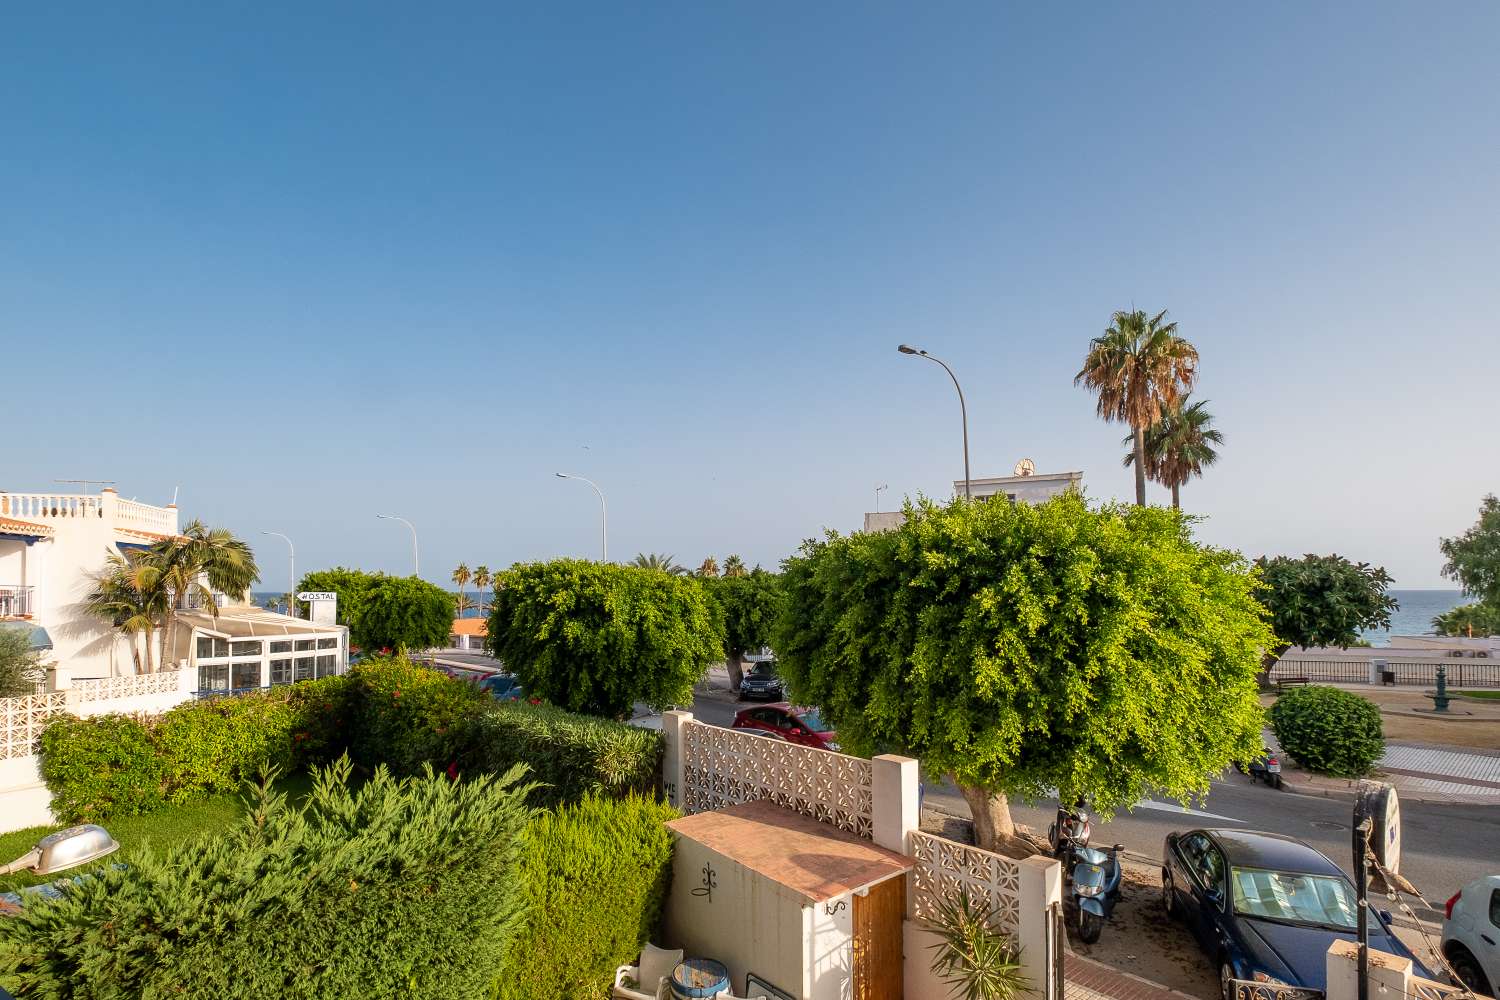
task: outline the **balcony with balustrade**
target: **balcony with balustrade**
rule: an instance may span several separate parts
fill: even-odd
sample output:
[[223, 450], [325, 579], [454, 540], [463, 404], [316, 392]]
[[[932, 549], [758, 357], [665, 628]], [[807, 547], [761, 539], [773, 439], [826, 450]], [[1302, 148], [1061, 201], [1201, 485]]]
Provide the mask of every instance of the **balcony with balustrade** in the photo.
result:
[[98, 494], [72, 494], [45, 492], [0, 492], [0, 518], [43, 526], [54, 531], [65, 530], [71, 524], [103, 521], [119, 531], [166, 536], [178, 534], [178, 511], [174, 505], [160, 507], [121, 497], [112, 489], [107, 488]]
[[34, 588], [30, 586], [0, 584], [0, 620], [15, 619], [30, 619], [33, 614], [33, 598]]

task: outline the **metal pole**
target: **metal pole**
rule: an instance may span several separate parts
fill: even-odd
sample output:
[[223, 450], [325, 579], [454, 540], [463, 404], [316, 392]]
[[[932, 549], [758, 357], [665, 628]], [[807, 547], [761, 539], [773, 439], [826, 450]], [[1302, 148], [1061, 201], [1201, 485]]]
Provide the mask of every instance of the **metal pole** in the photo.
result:
[[961, 409], [963, 438], [965, 499], [971, 499], [971, 482], [967, 427], [966, 404], [961, 387], [953, 371], [946, 363], [923, 350], [913, 348], [903, 344], [897, 348], [901, 353], [919, 356], [941, 365], [951, 378], [957, 391]]
[[1353, 843], [1353, 866], [1358, 908], [1357, 921], [1358, 961], [1358, 1000], [1369, 1000], [1369, 984], [1368, 883], [1366, 854], [1372, 822], [1368, 817], [1355, 824], [1352, 835]]
[[573, 479], [584, 482], [593, 488], [600, 500], [601, 506], [601, 562], [607, 562], [607, 506], [604, 494], [598, 485], [585, 477], [557, 472], [555, 474], [558, 478]]
[[295, 573], [295, 554], [293, 542], [287, 535], [279, 532], [262, 530], [262, 533], [279, 537], [286, 541], [289, 547], [289, 569], [291, 580], [288, 596], [287, 613], [293, 617], [297, 617], [296, 612], [295, 594], [297, 589], [297, 579]]
[[875, 512], [879, 514], [880, 493], [884, 490], [888, 489], [888, 484], [883, 484], [875, 487]]
[[377, 518], [398, 520], [405, 524], [410, 530], [412, 537], [414, 568], [414, 576], [420, 577], [420, 570], [418, 540], [416, 529], [410, 521], [402, 517], [394, 515], [377, 514]]

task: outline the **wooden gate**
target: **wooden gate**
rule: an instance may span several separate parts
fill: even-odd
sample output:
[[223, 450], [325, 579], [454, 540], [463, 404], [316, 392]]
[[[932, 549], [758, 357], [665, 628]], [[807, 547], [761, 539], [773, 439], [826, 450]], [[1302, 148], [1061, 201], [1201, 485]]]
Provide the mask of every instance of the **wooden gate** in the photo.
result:
[[866, 895], [855, 895], [853, 902], [853, 1000], [903, 1000], [904, 971], [903, 960], [903, 922], [906, 910], [905, 891], [906, 879], [898, 876], [872, 886]]

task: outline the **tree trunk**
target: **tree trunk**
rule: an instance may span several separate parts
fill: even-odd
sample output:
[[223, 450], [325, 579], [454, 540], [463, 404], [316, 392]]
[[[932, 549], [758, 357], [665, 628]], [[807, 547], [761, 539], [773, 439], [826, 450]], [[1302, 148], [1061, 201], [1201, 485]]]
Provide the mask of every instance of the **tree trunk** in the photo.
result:
[[156, 673], [155, 650], [155, 630], [148, 627], [145, 631], [145, 640], [147, 663], [146, 663], [148, 673]]
[[1146, 506], [1146, 477], [1144, 443], [1144, 428], [1138, 426], [1133, 428], [1134, 446], [1134, 465], [1137, 505]]
[[1002, 852], [1014, 846], [1016, 841], [1015, 827], [1009, 808], [1007, 795], [960, 783], [954, 780], [968, 805], [972, 819], [976, 846], [989, 851]]
[[1175, 481], [1172, 485], [1172, 505], [1174, 509], [1180, 509], [1180, 496], [1179, 492], [1180, 488], [1180, 484]]
[[725, 658], [731, 686], [734, 692], [738, 694], [743, 677], [743, 653], [739, 651], [733, 651]]
[[138, 634], [134, 632], [126, 632], [125, 636], [128, 640], [133, 662], [135, 673], [139, 676], [143, 671], [141, 656], [139, 638]]

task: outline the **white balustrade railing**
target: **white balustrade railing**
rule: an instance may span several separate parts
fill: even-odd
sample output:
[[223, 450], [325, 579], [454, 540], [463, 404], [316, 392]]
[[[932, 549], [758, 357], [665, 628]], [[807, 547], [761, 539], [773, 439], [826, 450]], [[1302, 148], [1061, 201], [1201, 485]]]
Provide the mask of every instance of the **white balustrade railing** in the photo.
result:
[[102, 517], [102, 498], [96, 495], [28, 493], [0, 493], [0, 515], [25, 520], [45, 522], [55, 520], [91, 516]]
[[24, 758], [37, 753], [37, 744], [42, 731], [52, 717], [65, 711], [67, 703], [67, 693], [59, 692], [0, 699], [0, 759]]
[[73, 703], [87, 703], [145, 695], [174, 693], [182, 688], [182, 671], [161, 671], [153, 673], [73, 681], [70, 690]]
[[962, 893], [988, 907], [991, 915], [991, 929], [1016, 940], [1022, 931], [1022, 867], [1017, 861], [991, 852], [919, 831], [911, 833], [911, 854], [917, 862], [911, 873], [909, 904], [914, 918], [926, 921], [936, 919], [938, 902], [955, 900]]
[[682, 807], [687, 814], [708, 811], [761, 798], [869, 840], [873, 838], [873, 773], [871, 760], [800, 746], [690, 720], [682, 726]]
[[162, 534], [175, 534], [177, 527], [175, 513], [171, 510], [128, 500], [120, 499], [115, 502], [117, 524], [126, 527]]

